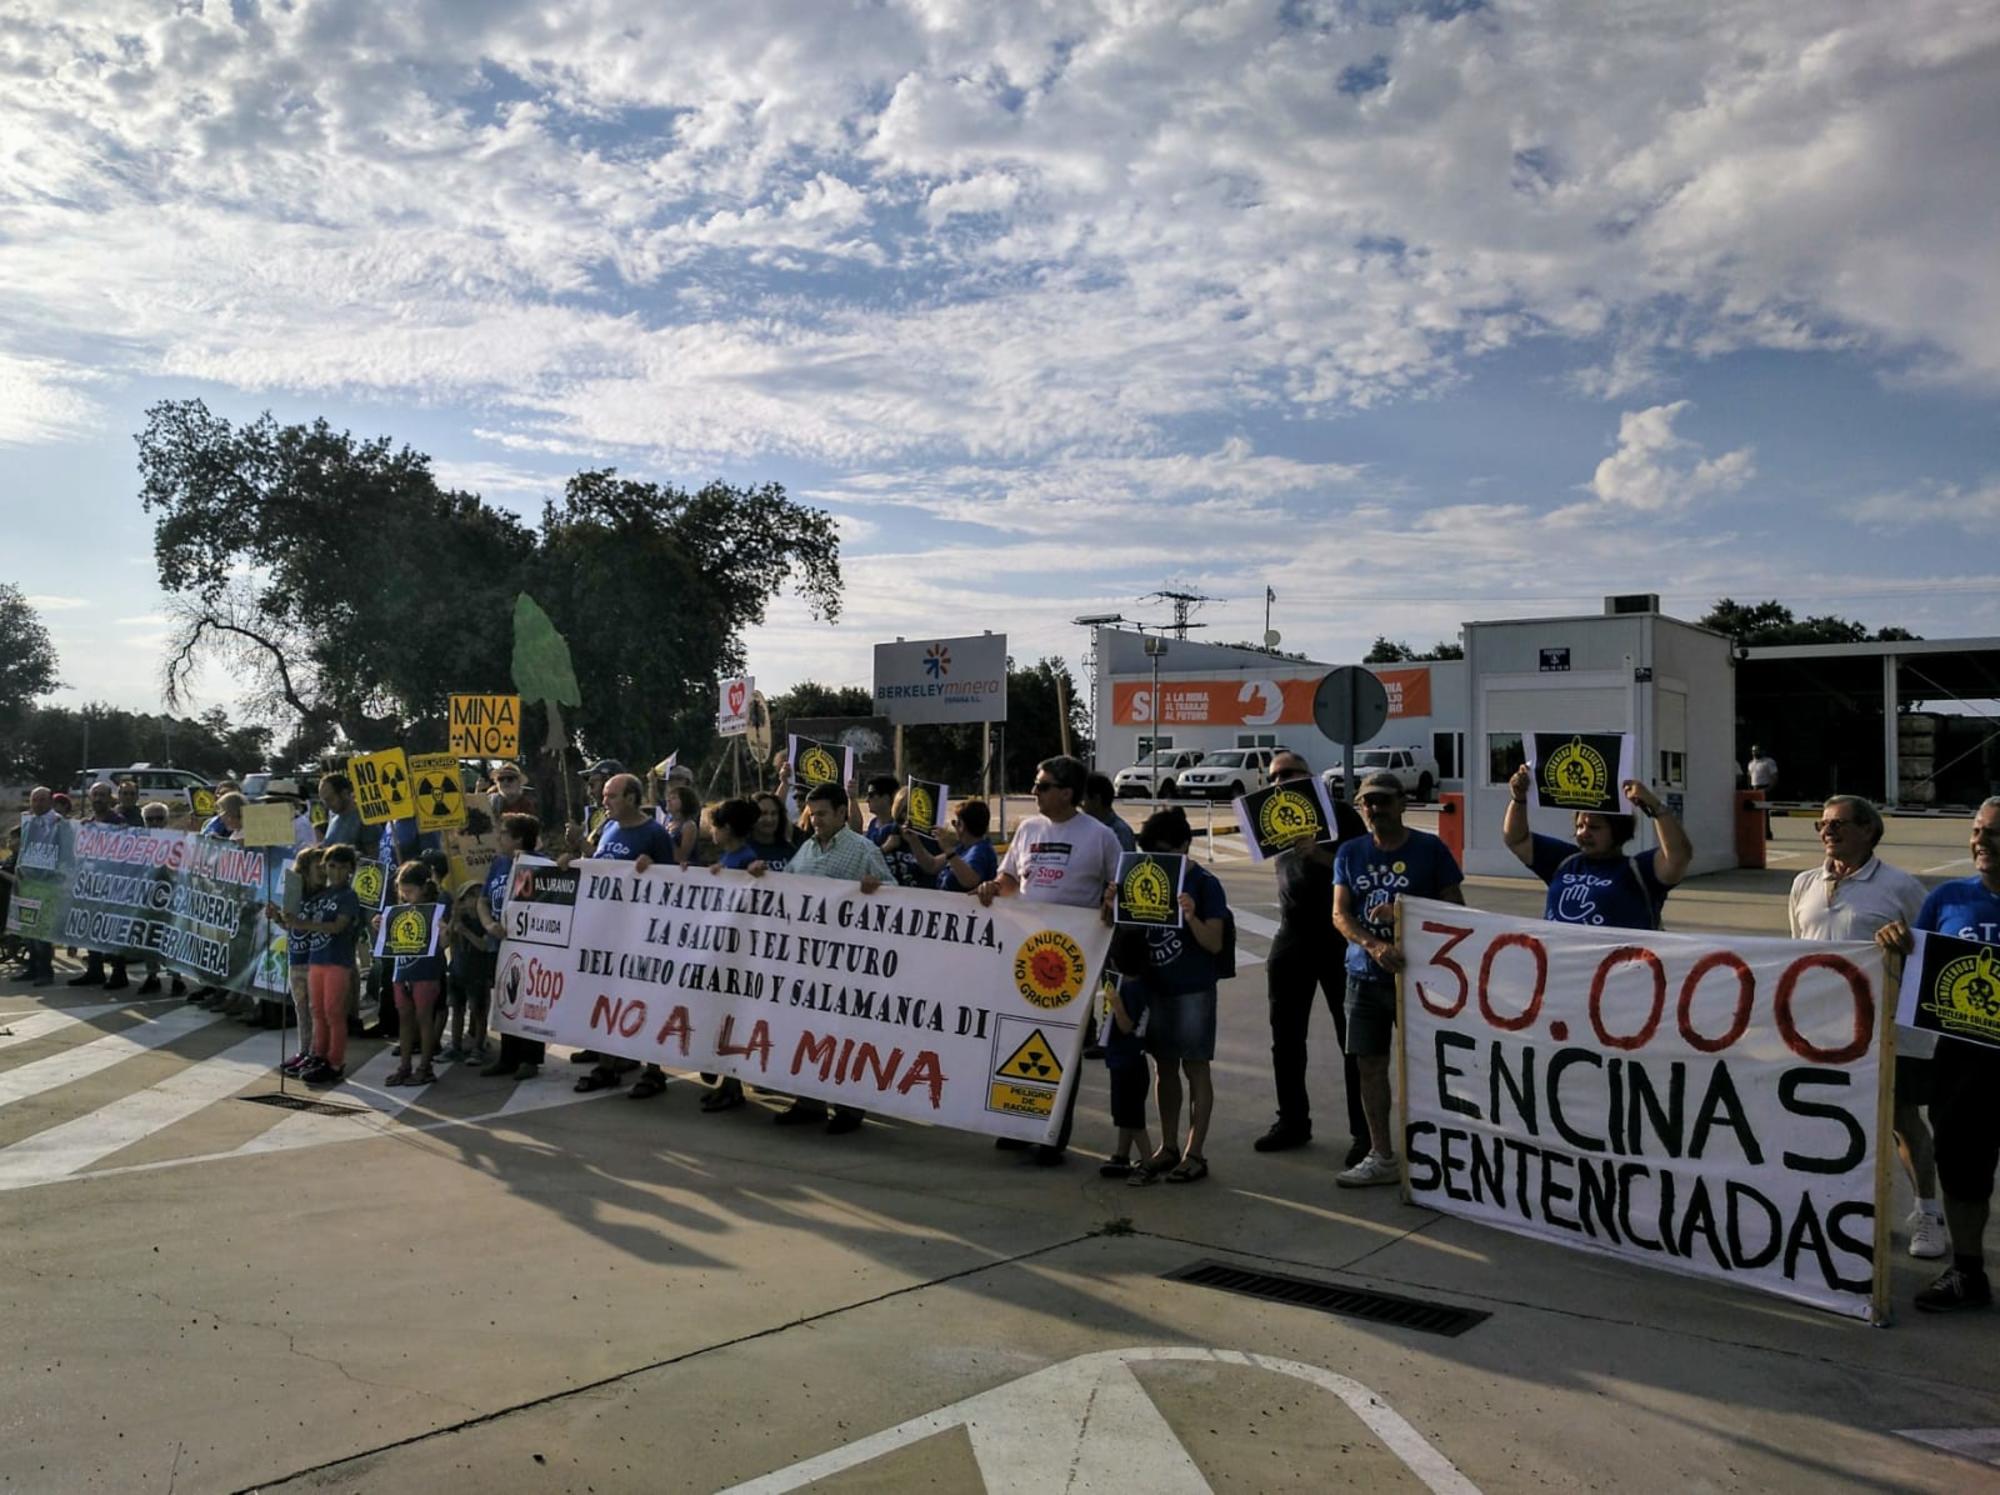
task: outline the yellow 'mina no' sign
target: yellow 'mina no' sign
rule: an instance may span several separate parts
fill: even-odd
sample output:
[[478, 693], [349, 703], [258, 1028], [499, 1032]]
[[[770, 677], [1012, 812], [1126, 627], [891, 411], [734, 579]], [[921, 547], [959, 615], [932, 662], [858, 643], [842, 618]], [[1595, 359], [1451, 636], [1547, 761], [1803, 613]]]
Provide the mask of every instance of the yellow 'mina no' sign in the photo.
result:
[[516, 758], [519, 754], [520, 697], [516, 695], [452, 694], [449, 700], [449, 752], [456, 756], [482, 758]]

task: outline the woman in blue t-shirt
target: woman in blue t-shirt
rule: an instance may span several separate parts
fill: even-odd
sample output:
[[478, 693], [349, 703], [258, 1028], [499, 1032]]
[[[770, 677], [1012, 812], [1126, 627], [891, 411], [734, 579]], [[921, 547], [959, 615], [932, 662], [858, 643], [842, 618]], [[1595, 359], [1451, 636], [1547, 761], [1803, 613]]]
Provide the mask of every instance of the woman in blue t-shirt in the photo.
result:
[[1545, 920], [1596, 927], [1659, 929], [1661, 911], [1671, 889], [1685, 877], [1693, 851], [1682, 824], [1651, 790], [1637, 780], [1626, 780], [1621, 789], [1627, 802], [1656, 823], [1660, 846], [1628, 857], [1623, 849], [1635, 833], [1636, 816], [1578, 812], [1574, 817], [1574, 844], [1530, 832], [1527, 805], [1533, 782], [1532, 771], [1523, 764], [1509, 780], [1510, 797], [1501, 832], [1510, 851], [1548, 885], [1544, 914]]
[[[762, 859], [759, 849], [749, 840], [759, 825], [760, 805], [746, 799], [734, 798], [722, 802], [709, 815], [719, 854], [709, 871], [718, 875], [724, 870], [747, 870]], [[718, 1077], [705, 1073], [702, 1078], [716, 1086], [700, 1102], [701, 1110], [708, 1112], [724, 1111], [744, 1104], [745, 1098], [742, 1082], [733, 1076]], [[643, 1078], [632, 1093], [636, 1097], [646, 1082]], [[782, 807], [777, 817], [782, 824]]]
[[756, 858], [766, 872], [784, 872], [796, 846], [785, 801], [775, 793], [761, 792], [753, 797], [758, 810], [758, 816], [749, 841], [756, 852]]

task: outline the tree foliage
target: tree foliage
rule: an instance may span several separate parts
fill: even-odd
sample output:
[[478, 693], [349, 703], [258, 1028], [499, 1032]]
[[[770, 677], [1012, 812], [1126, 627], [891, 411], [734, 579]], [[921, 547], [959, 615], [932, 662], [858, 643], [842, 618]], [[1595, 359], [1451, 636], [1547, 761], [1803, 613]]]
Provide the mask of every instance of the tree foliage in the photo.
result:
[[[231, 664], [261, 714], [293, 723], [292, 747], [309, 753], [343, 735], [352, 746], [442, 745], [450, 692], [511, 692], [512, 620], [517, 593], [535, 596], [569, 643], [585, 700], [567, 721], [592, 751], [636, 759], [656, 750], [700, 754], [712, 737], [715, 682], [742, 667], [741, 630], [762, 620], [769, 600], [785, 585], [797, 586], [818, 616], [836, 616], [840, 591], [837, 531], [828, 515], [792, 502], [777, 484], [742, 489], [714, 483], [693, 493], [591, 470], [571, 478], [561, 501], [546, 505], [537, 530], [474, 495], [440, 488], [425, 455], [381, 437], [365, 441], [325, 423], [281, 426], [268, 414], [238, 427], [194, 400], [153, 405], [138, 439], [143, 507], [155, 517], [155, 558], [178, 625], [166, 668], [170, 705], [204, 659]], [[533, 714], [524, 723], [524, 750], [538, 747], [543, 730]]]
[[219, 707], [194, 717], [136, 713], [96, 702], [78, 708], [37, 706], [24, 712], [12, 734], [0, 746], [7, 753], [0, 770], [10, 780], [38, 782], [65, 789], [78, 771], [87, 767], [121, 766], [143, 761], [186, 768], [210, 777], [251, 771], [270, 762], [272, 733], [267, 726], [233, 723]]
[[1427, 651], [1416, 652], [1405, 642], [1378, 635], [1361, 662], [1365, 664], [1382, 664], [1455, 660], [1464, 658], [1462, 646], [1455, 642], [1440, 640]]
[[61, 684], [57, 678], [58, 658], [48, 632], [36, 610], [15, 585], [0, 583], [0, 721], [15, 717], [39, 697], [47, 694]]
[[1921, 636], [1892, 625], [1870, 633], [1864, 624], [1835, 615], [1811, 616], [1798, 620], [1790, 608], [1774, 600], [1745, 605], [1724, 597], [1699, 621], [1701, 626], [1720, 632], [1747, 646], [1875, 641], [1914, 640]]

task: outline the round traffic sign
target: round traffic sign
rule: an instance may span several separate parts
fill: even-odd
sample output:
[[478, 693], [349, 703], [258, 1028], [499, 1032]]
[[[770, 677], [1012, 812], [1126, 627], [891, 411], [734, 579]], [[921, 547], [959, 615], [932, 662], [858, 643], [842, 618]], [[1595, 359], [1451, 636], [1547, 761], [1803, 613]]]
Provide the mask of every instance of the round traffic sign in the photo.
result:
[[1332, 741], [1350, 747], [1372, 740], [1382, 729], [1388, 718], [1387, 690], [1373, 673], [1361, 667], [1341, 667], [1327, 674], [1316, 687], [1313, 704], [1314, 720], [1320, 731]]

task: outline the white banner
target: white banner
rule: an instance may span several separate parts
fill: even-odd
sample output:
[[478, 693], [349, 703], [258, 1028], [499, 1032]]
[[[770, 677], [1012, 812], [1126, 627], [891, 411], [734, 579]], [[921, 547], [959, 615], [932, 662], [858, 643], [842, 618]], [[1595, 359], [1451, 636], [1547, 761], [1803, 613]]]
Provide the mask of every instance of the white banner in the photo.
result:
[[1426, 1207], [1571, 1246], [1682, 1273], [1727, 1280], [1859, 1318], [1879, 1318], [1886, 1305], [1886, 1220], [1877, 1220], [1886, 1189], [1881, 1038], [1888, 1020], [1881, 956], [1874, 946], [1583, 927], [1504, 917], [1426, 900], [1398, 900], [1407, 964], [1400, 995], [1407, 1198]]
[[501, 1031], [691, 1070], [734, 1075], [751, 1084], [904, 1118], [1027, 1140], [1053, 1140], [1077, 1074], [1083, 1029], [1111, 936], [1096, 910], [1001, 898], [985, 910], [970, 896], [889, 886], [864, 896], [856, 883], [800, 876], [654, 867], [638, 875], [630, 863], [593, 860], [517, 868], [504, 913], [494, 1012]]
[[988, 634], [974, 636], [882, 643], [874, 645], [874, 705], [877, 713], [898, 725], [1005, 721], [1007, 713], [1007, 654], [1005, 634]]
[[751, 706], [754, 695], [754, 679], [746, 676], [723, 681], [720, 686], [717, 722], [717, 735], [725, 738], [745, 735], [749, 732]]

